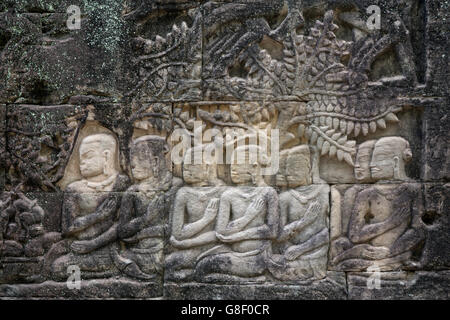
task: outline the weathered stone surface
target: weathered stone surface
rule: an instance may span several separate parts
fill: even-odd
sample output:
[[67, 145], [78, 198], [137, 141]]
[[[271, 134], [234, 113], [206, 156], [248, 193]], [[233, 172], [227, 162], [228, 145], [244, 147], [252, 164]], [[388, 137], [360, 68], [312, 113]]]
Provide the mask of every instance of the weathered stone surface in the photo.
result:
[[431, 272], [420, 271], [411, 273], [403, 272], [381, 272], [379, 278], [379, 288], [375, 287], [376, 277], [373, 272], [365, 273], [349, 273], [347, 278], [349, 294], [349, 299], [354, 299], [358, 300], [365, 299], [390, 300], [448, 300], [449, 296], [450, 283], [449, 278], [449, 271]]
[[115, 278], [113, 279], [94, 280], [82, 281], [80, 289], [69, 289], [66, 283], [49, 281], [39, 284], [2, 285], [0, 285], [0, 297], [17, 298], [62, 299], [103, 299], [108, 298], [125, 299], [129, 298], [140, 299], [144, 298], [148, 299], [162, 297], [163, 289], [160, 284], [151, 282], [141, 282], [124, 278]]
[[426, 235], [427, 240], [424, 247], [423, 269], [434, 270], [447, 269], [450, 264], [450, 244], [449, 235], [450, 229], [449, 198], [449, 184], [423, 184], [425, 207], [421, 219], [425, 225], [427, 236]]
[[448, 111], [450, 107], [449, 100], [444, 100], [443, 105], [433, 105], [425, 109], [423, 124], [424, 138], [424, 142], [423, 157], [424, 161], [421, 176], [424, 181], [448, 181], [450, 178], [450, 161], [448, 144], [450, 137], [450, 128], [449, 113]]
[[[66, 102], [72, 95], [83, 94], [91, 94], [110, 97], [113, 101], [112, 96], [119, 96], [123, 59], [123, 44], [126, 33], [125, 23], [121, 16], [121, 2], [113, 1], [106, 3], [99, 3], [94, 1], [80, 6], [80, 11], [83, 15], [80, 29], [68, 29], [67, 24], [70, 16], [66, 13], [67, 8], [75, 3], [68, 3], [62, 12], [56, 13], [41, 13], [37, 7], [33, 13], [16, 13], [9, 11], [2, 13], [0, 18], [5, 26], [5, 44], [3, 48], [3, 58], [9, 57], [2, 66], [1, 70], [4, 77], [4, 88], [1, 98], [7, 102], [16, 103], [56, 104]], [[17, 55], [19, 49], [21, 54]]]
[[9, 188], [13, 189], [20, 184], [32, 190], [57, 190], [56, 182], [63, 177], [65, 162], [69, 159], [78, 125], [81, 121], [77, 117], [82, 112], [80, 107], [70, 105], [54, 106], [19, 105], [8, 105], [7, 121], [8, 139], [11, 146], [8, 150], [10, 161], [7, 177]]
[[164, 298], [171, 299], [189, 299], [208, 300], [213, 299], [220, 300], [224, 299], [237, 300], [265, 300], [280, 299], [303, 300], [317, 300], [322, 299], [339, 300], [347, 298], [347, 294], [344, 273], [328, 272], [327, 277], [323, 279], [296, 285], [268, 284], [226, 285], [190, 283], [182, 284], [164, 283]]
[[0, 190], [3, 191], [5, 182], [5, 168], [7, 164], [8, 156], [6, 150], [6, 105], [4, 105], [0, 104], [0, 155], [1, 153], [0, 160]]
[[382, 271], [413, 269], [420, 268], [423, 244], [426, 240], [423, 223], [420, 218], [423, 212], [421, 184], [404, 183], [402, 184], [376, 185], [334, 186], [332, 190], [331, 230], [330, 269], [345, 271], [363, 271], [369, 268], [377, 268]]
[[[328, 299], [397, 297], [442, 298], [448, 293], [448, 148], [448, 3], [441, 1], [298, 1], [284, 0], [196, 1], [178, 0], [62, 1], [8, 0], [0, 3], [0, 290], [0, 297], [73, 298]], [[373, 276], [382, 276], [382, 289], [371, 291]], [[67, 283], [81, 276], [81, 290], [71, 290]], [[380, 25], [373, 12], [380, 8]]]
[[124, 17], [130, 30], [130, 37], [127, 43], [128, 51], [133, 53], [132, 58], [125, 61], [124, 78], [127, 84], [124, 88], [124, 98], [137, 99], [144, 101], [173, 101], [181, 100], [194, 101], [202, 99], [202, 85], [201, 81], [202, 59], [201, 51], [202, 45], [202, 15], [198, 8], [188, 8], [181, 10], [174, 10], [152, 16], [153, 10], [151, 6], [142, 4], [126, 11]]
[[427, 56], [428, 56], [426, 77], [427, 83], [427, 93], [442, 96], [446, 96], [448, 92], [449, 68], [449, 58], [447, 46], [449, 40], [448, 35], [449, 28], [447, 22], [449, 18], [449, 4], [444, 2], [428, 1], [426, 2], [427, 18], [426, 32], [427, 50]]
[[0, 283], [27, 282], [42, 281], [42, 266], [44, 262], [44, 257], [46, 253], [54, 244], [62, 239], [60, 232], [60, 222], [62, 199], [60, 194], [40, 193], [27, 194], [11, 192], [3, 192], [1, 196], [0, 236], [2, 241], [0, 247]]

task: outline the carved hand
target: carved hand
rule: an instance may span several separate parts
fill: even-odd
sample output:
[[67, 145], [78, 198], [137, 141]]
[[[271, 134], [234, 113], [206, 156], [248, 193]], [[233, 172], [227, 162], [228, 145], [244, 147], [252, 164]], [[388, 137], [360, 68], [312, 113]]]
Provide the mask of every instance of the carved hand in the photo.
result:
[[304, 217], [300, 222], [299, 226], [303, 226], [305, 222], [306, 223], [308, 224], [313, 222], [314, 221], [319, 217], [321, 209], [321, 204], [317, 201], [313, 201], [309, 206]]
[[145, 217], [146, 218], [145, 220], [146, 222], [150, 222], [157, 214], [155, 214], [164, 208], [164, 197], [162, 196], [155, 196], [149, 204], [147, 208], [147, 211]]
[[209, 202], [205, 211], [205, 218], [209, 220], [213, 220], [216, 216], [218, 212], [219, 202], [219, 198], [212, 198]]
[[247, 214], [253, 217], [254, 217], [261, 213], [263, 210], [265, 202], [262, 198], [257, 198], [248, 206], [246, 214]]
[[233, 235], [231, 235], [225, 236], [219, 233], [216, 233], [216, 236], [220, 241], [225, 242], [236, 242], [237, 240], [235, 236]]
[[403, 206], [397, 210], [391, 215], [390, 219], [392, 224], [395, 226], [399, 225], [404, 222], [409, 218], [410, 214], [410, 208], [407, 206]]
[[386, 247], [379, 247], [369, 246], [362, 252], [362, 256], [365, 258], [376, 260], [383, 259], [387, 257], [390, 253], [390, 250]]
[[108, 213], [112, 211], [115, 207], [116, 203], [115, 199], [111, 198], [108, 199], [102, 202], [100, 206], [99, 205], [99, 210], [105, 213]]
[[174, 247], [181, 248], [189, 247], [189, 241], [187, 240], [180, 241], [178, 240], [173, 236], [171, 236], [169, 240], [170, 240], [170, 242]]
[[297, 258], [299, 254], [297, 252], [296, 247], [292, 246], [293, 247], [288, 248], [285, 253], [284, 255], [287, 260], [291, 261], [297, 259]]

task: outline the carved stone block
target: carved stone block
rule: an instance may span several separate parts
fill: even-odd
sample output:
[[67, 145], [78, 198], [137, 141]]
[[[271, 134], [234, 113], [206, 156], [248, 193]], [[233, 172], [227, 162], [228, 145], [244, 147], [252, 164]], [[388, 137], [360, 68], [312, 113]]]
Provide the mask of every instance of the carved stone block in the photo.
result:
[[[448, 4], [444, 1], [354, 1], [228, 0], [206, 1], [195, 0], [1, 1], [0, 5], [0, 298], [73, 298], [263, 299], [430, 298], [448, 298], [449, 261], [448, 180], [449, 176], [448, 131]], [[368, 8], [373, 4], [380, 8], [381, 24]], [[72, 291], [69, 284], [81, 278], [81, 289]]]
[[424, 249], [423, 268], [436, 270], [445, 269], [450, 265], [450, 244], [448, 235], [450, 231], [450, 215], [448, 210], [449, 204], [449, 185], [435, 184], [424, 184], [424, 203], [425, 205], [424, 212], [421, 217], [422, 222], [424, 223], [427, 235], [427, 239], [424, 245]]
[[295, 285], [277, 284], [250, 284], [245, 285], [231, 284], [226, 285], [193, 283], [180, 284], [164, 283], [164, 297], [168, 299], [173, 299], [178, 300], [183, 299], [206, 300], [204, 299], [220, 300], [224, 299], [237, 300], [269, 300], [273, 298], [291, 300], [318, 300], [325, 299], [342, 300], [347, 299], [347, 292], [344, 272], [337, 272], [329, 271], [325, 279]]
[[329, 269], [345, 271], [361, 271], [374, 269], [384, 271], [410, 269], [416, 269], [421, 267], [422, 250], [426, 239], [426, 235], [421, 217], [423, 211], [421, 184], [409, 183], [398, 184], [380, 185], [341, 185], [332, 187], [331, 198], [332, 203], [331, 214], [331, 242], [329, 256]]
[[27, 194], [11, 192], [3, 192], [0, 196], [1, 217], [0, 220], [0, 235], [1, 239], [0, 250], [0, 283], [25, 282], [40, 282], [45, 279], [42, 270], [46, 254], [54, 244], [61, 240], [60, 227], [60, 220], [62, 203], [62, 199], [59, 194], [41, 193], [29, 193]]
[[51, 106], [21, 105], [8, 105], [7, 110], [7, 122], [8, 140], [11, 146], [8, 150], [10, 161], [7, 176], [8, 187], [12, 189], [20, 185], [24, 189], [30, 191], [49, 190], [58, 191], [57, 181], [63, 177], [65, 166], [70, 156], [78, 129], [81, 123], [81, 107], [71, 105]]
[[450, 126], [448, 116], [449, 101], [447, 99], [443, 106], [431, 106], [425, 109], [423, 122], [424, 138], [424, 146], [423, 155], [424, 161], [421, 176], [424, 181], [448, 181], [450, 178], [450, 162], [448, 144], [450, 137]]
[[201, 49], [202, 45], [202, 18], [201, 11], [197, 8], [181, 7], [167, 12], [161, 9], [157, 15], [153, 15], [155, 9], [151, 6], [142, 2], [140, 6], [133, 6], [126, 11], [123, 16], [131, 32], [127, 47], [133, 54], [132, 59], [124, 60], [124, 76], [126, 84], [123, 96], [144, 101], [176, 101], [181, 100], [194, 101], [203, 99], [201, 79], [202, 61]]
[[143, 282], [125, 278], [110, 278], [112, 279], [93, 280], [83, 281], [80, 290], [74, 289], [69, 289], [66, 282], [58, 282], [50, 281], [39, 284], [0, 285], [0, 296], [4, 297], [25, 299], [29, 298], [48, 299], [103, 299], [107, 298], [124, 299], [130, 299], [157, 298], [162, 296], [163, 292], [162, 286], [151, 282]]
[[[448, 41], [448, 25], [445, 21], [445, 16], [440, 18], [438, 14], [445, 13], [445, 11], [435, 11], [430, 17], [435, 21], [431, 21], [427, 24], [426, 31], [428, 40], [427, 53], [428, 58], [427, 67], [427, 93], [431, 95], [442, 96], [446, 96], [448, 91], [449, 71], [449, 57], [446, 44]], [[446, 14], [448, 20], [448, 11]]]
[[449, 271], [431, 272], [420, 271], [411, 273], [403, 272], [381, 272], [378, 276], [374, 272], [360, 273], [349, 273], [347, 278], [348, 280], [349, 299], [354, 299], [359, 300], [363, 299], [386, 300], [447, 300], [449, 296], [450, 283], [449, 282]]

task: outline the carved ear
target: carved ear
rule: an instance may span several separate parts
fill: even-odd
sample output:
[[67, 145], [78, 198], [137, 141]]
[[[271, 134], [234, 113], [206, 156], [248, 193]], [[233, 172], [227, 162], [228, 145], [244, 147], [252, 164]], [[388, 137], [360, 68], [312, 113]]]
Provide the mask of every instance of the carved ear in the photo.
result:
[[403, 159], [406, 163], [407, 162], [411, 161], [412, 157], [412, 152], [410, 148], [408, 148], [403, 151]]
[[155, 168], [159, 167], [160, 163], [160, 159], [158, 157], [154, 156], [153, 159], [155, 166], [154, 166]]
[[395, 172], [399, 169], [399, 158], [400, 157], [396, 156], [393, 158], [394, 162], [394, 174], [395, 176]]

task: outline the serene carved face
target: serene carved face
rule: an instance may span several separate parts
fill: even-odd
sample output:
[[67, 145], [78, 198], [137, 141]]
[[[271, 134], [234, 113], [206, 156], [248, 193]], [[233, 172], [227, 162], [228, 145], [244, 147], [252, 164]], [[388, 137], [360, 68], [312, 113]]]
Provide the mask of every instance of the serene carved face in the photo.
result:
[[364, 143], [359, 146], [358, 151], [356, 157], [354, 169], [355, 178], [359, 181], [369, 180], [371, 178], [371, 174], [370, 165], [372, 152], [375, 142], [376, 141], [372, 140]]
[[99, 141], [90, 141], [86, 142], [83, 142], [80, 147], [80, 168], [81, 174], [84, 178], [88, 178], [97, 176], [103, 174], [105, 164], [109, 151], [107, 150], [103, 150]]
[[195, 184], [203, 182], [208, 181], [208, 176], [207, 178], [208, 170], [208, 165], [206, 164], [184, 164], [183, 167], [183, 178], [186, 183], [191, 184]]
[[131, 150], [131, 160], [132, 174], [135, 179], [139, 181], [153, 177], [153, 168], [157, 168], [158, 164], [155, 162], [158, 160], [157, 157], [153, 157], [152, 153], [148, 149], [146, 143], [138, 143], [133, 146]]
[[372, 178], [377, 179], [388, 179], [393, 178], [394, 174], [394, 169], [395, 165], [394, 156], [390, 151], [390, 150], [386, 148], [382, 145], [377, 145], [374, 149], [370, 166], [371, 174]]

